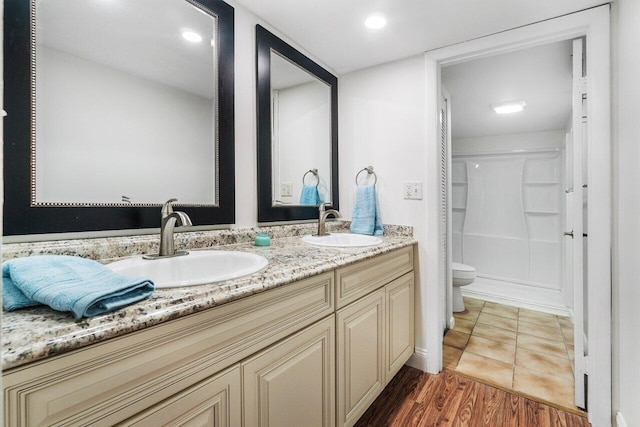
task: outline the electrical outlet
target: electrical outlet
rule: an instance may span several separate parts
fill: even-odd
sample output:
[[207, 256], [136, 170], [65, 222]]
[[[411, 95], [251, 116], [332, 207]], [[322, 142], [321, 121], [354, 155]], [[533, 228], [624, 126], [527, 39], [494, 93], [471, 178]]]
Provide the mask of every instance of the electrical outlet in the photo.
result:
[[415, 181], [413, 182], [405, 182], [404, 187], [404, 199], [413, 200], [422, 200], [422, 182]]
[[281, 183], [280, 188], [281, 197], [292, 197], [292, 183], [288, 182], [289, 183]]

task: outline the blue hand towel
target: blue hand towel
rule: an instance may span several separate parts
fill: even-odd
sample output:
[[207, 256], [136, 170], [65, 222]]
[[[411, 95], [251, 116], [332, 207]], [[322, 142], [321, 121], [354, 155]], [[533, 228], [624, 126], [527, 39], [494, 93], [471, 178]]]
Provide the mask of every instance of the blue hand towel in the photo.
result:
[[154, 289], [154, 284], [150, 280], [138, 279], [118, 275], [103, 265], [95, 261], [74, 256], [42, 255], [14, 259], [2, 262], [3, 290], [3, 306], [7, 311], [44, 304], [58, 311], [70, 311], [76, 319], [83, 317], [89, 317], [108, 312], [149, 297]]
[[321, 202], [317, 186], [309, 185], [304, 184], [301, 191], [300, 200], [300, 205], [309, 205], [318, 206]]
[[355, 203], [352, 215], [350, 231], [355, 234], [378, 235], [383, 235], [383, 229], [378, 211], [378, 206], [375, 185], [357, 186], [356, 192]]

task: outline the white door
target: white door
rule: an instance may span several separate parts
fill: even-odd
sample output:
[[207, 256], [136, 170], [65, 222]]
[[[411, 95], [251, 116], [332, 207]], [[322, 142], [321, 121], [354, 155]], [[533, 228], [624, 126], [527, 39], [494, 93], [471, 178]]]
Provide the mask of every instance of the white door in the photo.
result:
[[586, 111], [584, 107], [586, 100], [586, 81], [583, 65], [583, 39], [575, 39], [573, 43], [573, 67], [572, 138], [567, 148], [568, 168], [571, 172], [567, 184], [567, 230], [565, 234], [569, 240], [567, 244], [567, 279], [574, 282], [569, 285], [573, 290], [574, 336], [575, 374], [575, 402], [576, 406], [586, 409], [585, 400], [585, 386], [587, 370], [587, 356], [585, 323], [587, 286], [587, 276], [584, 269], [586, 265], [586, 246], [584, 240], [587, 236], [585, 228], [586, 220], [586, 202], [587, 186], [585, 160], [587, 156], [586, 149]]

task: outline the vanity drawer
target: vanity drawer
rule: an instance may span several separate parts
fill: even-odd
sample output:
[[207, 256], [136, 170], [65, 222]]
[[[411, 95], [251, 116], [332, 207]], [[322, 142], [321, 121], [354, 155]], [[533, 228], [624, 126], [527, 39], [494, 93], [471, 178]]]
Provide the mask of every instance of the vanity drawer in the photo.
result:
[[285, 337], [333, 313], [333, 271], [215, 308], [47, 359], [5, 372], [3, 378], [5, 410], [5, 426], [73, 426], [77, 425], [110, 426], [129, 418], [205, 379]]
[[413, 245], [364, 261], [353, 264], [336, 270], [336, 309], [342, 308], [350, 303], [412, 270], [413, 270]]

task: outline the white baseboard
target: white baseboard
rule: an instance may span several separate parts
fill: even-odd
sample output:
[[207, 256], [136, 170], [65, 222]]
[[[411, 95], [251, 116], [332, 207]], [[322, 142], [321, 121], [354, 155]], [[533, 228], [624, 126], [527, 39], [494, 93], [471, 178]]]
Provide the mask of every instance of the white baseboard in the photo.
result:
[[407, 365], [420, 370], [424, 372], [428, 372], [428, 359], [426, 350], [424, 349], [415, 348], [414, 353], [407, 362]]
[[619, 412], [617, 412], [616, 417], [616, 426], [619, 427], [627, 427], [627, 425], [621, 413]]

